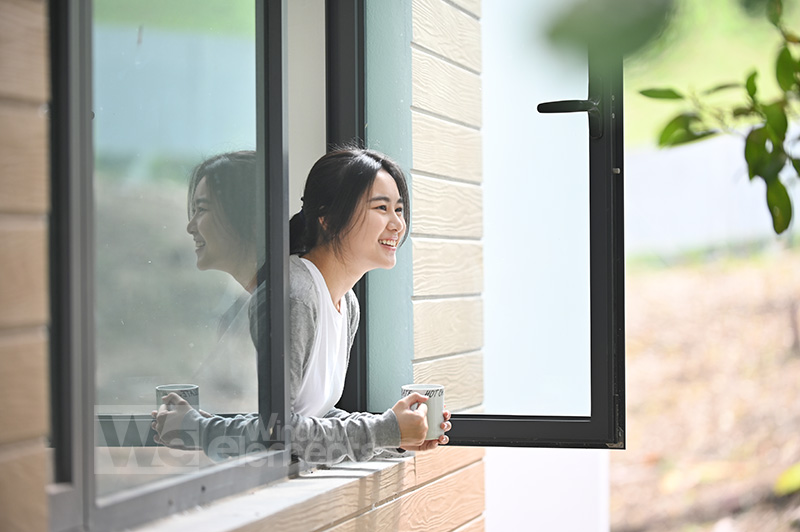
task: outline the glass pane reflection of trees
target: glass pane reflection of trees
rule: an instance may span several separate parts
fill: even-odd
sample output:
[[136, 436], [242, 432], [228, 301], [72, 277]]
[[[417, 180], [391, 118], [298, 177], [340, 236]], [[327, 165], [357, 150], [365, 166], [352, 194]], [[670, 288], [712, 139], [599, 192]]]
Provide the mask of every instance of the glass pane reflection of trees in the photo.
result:
[[[255, 0], [146, 0], [131, 2], [95, 0], [93, 17], [94, 201], [94, 303], [96, 414], [149, 414], [156, 405], [155, 386], [170, 383], [192, 383], [200, 386], [200, 409], [216, 413], [251, 412], [258, 411], [256, 357], [247, 320], [247, 292], [232, 276], [212, 268], [202, 272], [195, 237], [187, 231], [187, 197], [190, 174], [197, 164], [216, 154], [256, 147]], [[161, 447], [108, 447], [100, 440], [95, 455], [96, 489], [100, 496], [175, 474], [189, 473], [214, 463], [198, 451], [178, 451]], [[250, 209], [264, 209], [260, 202]]]

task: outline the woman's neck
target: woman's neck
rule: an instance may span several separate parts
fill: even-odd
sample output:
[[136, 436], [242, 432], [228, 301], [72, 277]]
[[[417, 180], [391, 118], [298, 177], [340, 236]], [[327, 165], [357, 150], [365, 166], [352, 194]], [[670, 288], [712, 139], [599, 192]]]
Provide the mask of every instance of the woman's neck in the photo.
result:
[[252, 294], [255, 290], [257, 286], [257, 261], [254, 255], [244, 260], [237, 262], [238, 267], [233, 271], [228, 272], [247, 292]]
[[313, 263], [321, 273], [325, 281], [331, 296], [332, 301], [336, 308], [340, 310], [340, 303], [345, 294], [355, 285], [365, 272], [357, 271], [353, 271], [349, 266], [346, 261], [341, 260], [341, 257], [336, 255], [330, 246], [317, 246], [301, 257]]

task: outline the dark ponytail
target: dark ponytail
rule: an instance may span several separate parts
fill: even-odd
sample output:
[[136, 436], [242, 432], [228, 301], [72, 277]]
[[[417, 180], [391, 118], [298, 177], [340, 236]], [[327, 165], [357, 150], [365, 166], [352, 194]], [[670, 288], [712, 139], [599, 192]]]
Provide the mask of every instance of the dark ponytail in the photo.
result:
[[[350, 228], [360, 200], [371, 189], [378, 171], [385, 170], [394, 180], [404, 205], [403, 214], [406, 226], [409, 227], [410, 200], [406, 178], [399, 165], [381, 153], [371, 150], [355, 148], [345, 148], [330, 152], [318, 160], [311, 169], [307, 178], [303, 195], [303, 209], [290, 219], [290, 249], [292, 254], [305, 254], [318, 244], [331, 244], [334, 250], [340, 250], [341, 239]], [[319, 222], [322, 217], [325, 221], [325, 227]], [[408, 234], [407, 230], [403, 237], [403, 242]]]
[[303, 254], [307, 252], [304, 242], [305, 242], [306, 220], [303, 210], [302, 209], [290, 219], [290, 225], [289, 229], [290, 237], [290, 254]]

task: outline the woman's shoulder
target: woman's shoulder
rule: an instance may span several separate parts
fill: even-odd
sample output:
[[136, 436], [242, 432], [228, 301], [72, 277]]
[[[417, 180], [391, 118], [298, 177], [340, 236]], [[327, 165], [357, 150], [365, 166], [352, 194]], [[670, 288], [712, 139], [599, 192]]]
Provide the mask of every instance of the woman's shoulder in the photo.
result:
[[345, 293], [345, 299], [348, 311], [348, 315], [350, 316], [351, 322], [355, 321], [356, 325], [360, 317], [360, 309], [358, 300], [353, 290], [352, 289]]
[[317, 296], [315, 284], [311, 273], [298, 255], [290, 255], [289, 262], [289, 297], [293, 300], [306, 302], [308, 304], [316, 304]]

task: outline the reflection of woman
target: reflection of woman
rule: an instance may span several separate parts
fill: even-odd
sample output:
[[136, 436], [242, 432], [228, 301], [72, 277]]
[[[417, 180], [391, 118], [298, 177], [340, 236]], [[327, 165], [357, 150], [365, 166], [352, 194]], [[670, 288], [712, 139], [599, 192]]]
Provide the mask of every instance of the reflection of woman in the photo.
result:
[[251, 339], [248, 314], [249, 296], [256, 288], [257, 256], [256, 209], [256, 159], [254, 151], [240, 151], [217, 155], [199, 164], [193, 171], [188, 188], [188, 208], [189, 220], [187, 231], [194, 239], [197, 267], [201, 270], [218, 270], [230, 274], [246, 291], [247, 297], [240, 297], [219, 319], [217, 342], [198, 366], [190, 379], [206, 391], [206, 405], [217, 411], [231, 412], [253, 409], [257, 403], [256, 358], [255, 348]]
[[[289, 354], [291, 414], [289, 426], [292, 452], [310, 462], [337, 462], [345, 457], [365, 461], [384, 449], [428, 450], [448, 441], [446, 434], [436, 440], [424, 441], [427, 424], [425, 418], [425, 397], [417, 394], [406, 397], [382, 414], [350, 413], [334, 408], [342, 393], [349, 354], [359, 319], [359, 306], [351, 288], [365, 273], [376, 268], [392, 268], [396, 261], [396, 249], [403, 242], [408, 224], [408, 191], [404, 175], [398, 166], [383, 155], [368, 150], [346, 149], [327, 154], [314, 165], [306, 182], [303, 208], [291, 221], [291, 255], [289, 265], [291, 329]], [[165, 423], [180, 427], [199, 426], [202, 447], [211, 455], [239, 454], [252, 449], [265, 432], [256, 414], [232, 418], [204, 417], [175, 395], [170, 395], [167, 400], [174, 405], [174, 411], [159, 410], [154, 427], [163, 437]], [[201, 215], [196, 214], [196, 232], [188, 225], [198, 247], [198, 268], [228, 263], [210, 261], [217, 255], [201, 225]], [[224, 269], [251, 291], [255, 283], [256, 261], [250, 261], [241, 267]], [[204, 180], [201, 176], [195, 189], [193, 204], [200, 208]], [[444, 412], [443, 429], [450, 430], [449, 413]], [[256, 297], [254, 301], [265, 305], [265, 297]], [[251, 305], [251, 315], [261, 313]], [[238, 452], [231, 452], [231, 444], [238, 446]], [[418, 410], [411, 410], [415, 403], [420, 403]]]

